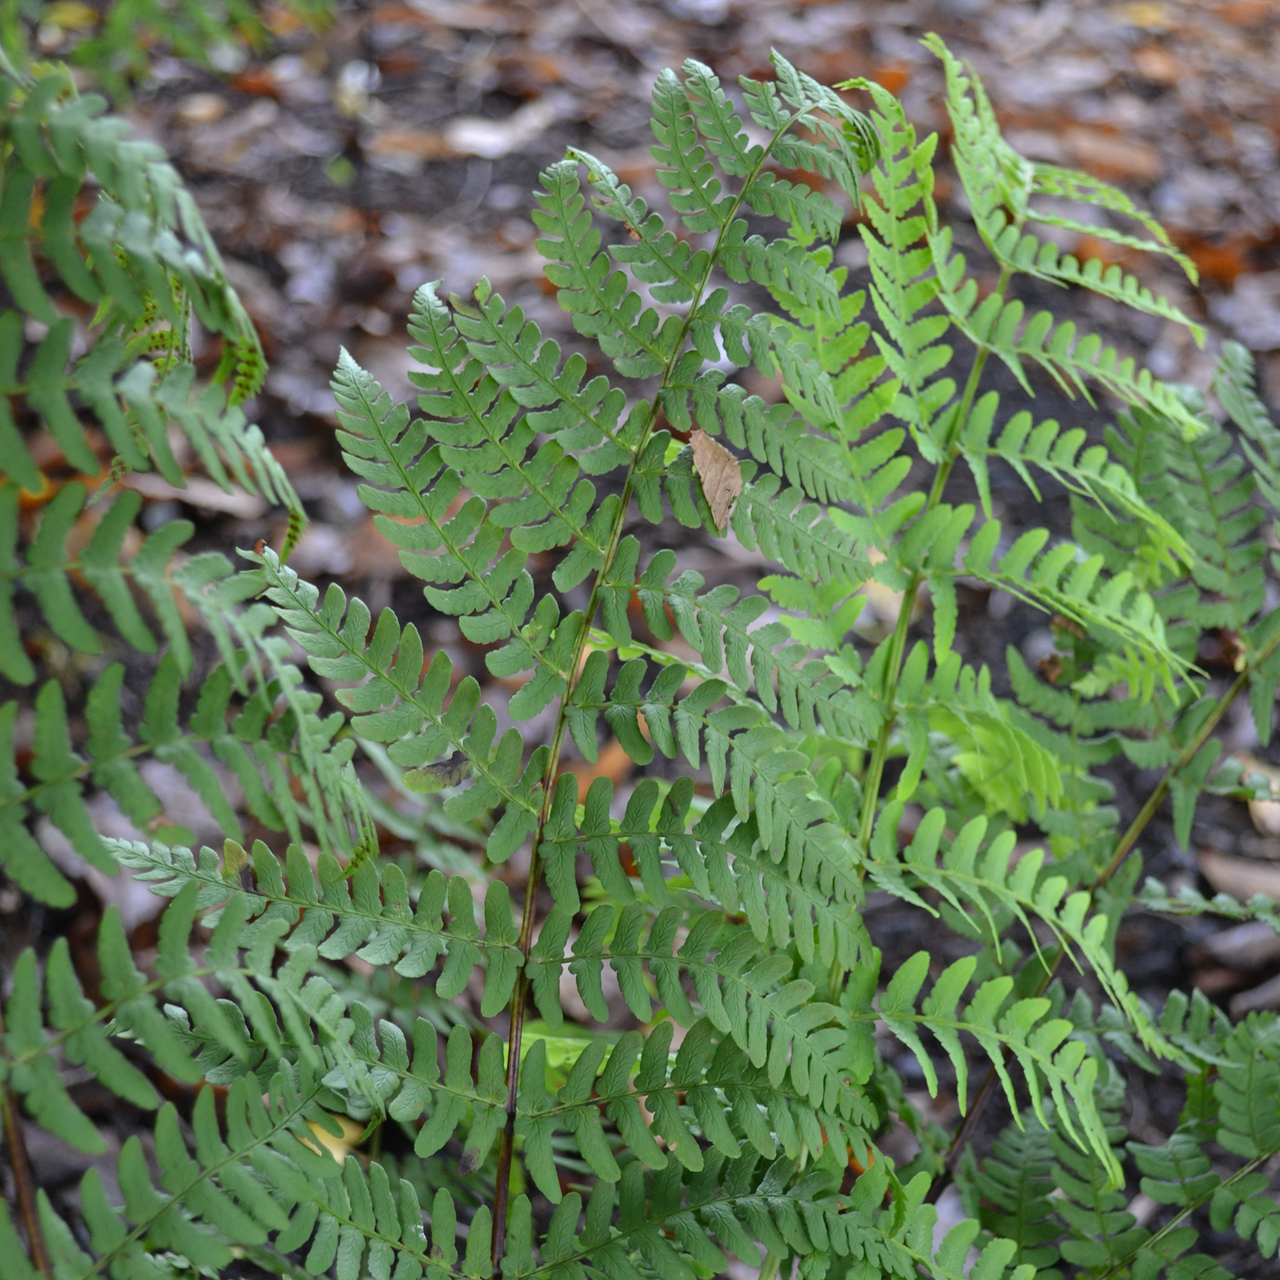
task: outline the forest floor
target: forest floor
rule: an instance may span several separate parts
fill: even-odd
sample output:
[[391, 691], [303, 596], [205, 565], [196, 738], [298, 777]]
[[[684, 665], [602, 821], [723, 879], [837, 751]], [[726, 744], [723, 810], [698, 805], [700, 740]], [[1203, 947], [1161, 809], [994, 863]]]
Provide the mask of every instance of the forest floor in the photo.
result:
[[[1264, 397], [1280, 409], [1280, 9], [1270, 0], [1011, 3], [1004, 0], [797, 3], [793, 0], [476, 0], [345, 3], [330, 30], [316, 35], [283, 10], [271, 14], [277, 49], [223, 78], [164, 60], [129, 112], [139, 132], [162, 143], [194, 190], [235, 282], [264, 339], [272, 369], [255, 411], [313, 519], [291, 562], [304, 577], [337, 581], [376, 610], [388, 604], [485, 686], [500, 718], [511, 691], [486, 676], [482, 653], [428, 605], [364, 510], [336, 449], [330, 373], [343, 346], [401, 399], [410, 395], [406, 318], [414, 289], [428, 280], [465, 295], [482, 275], [549, 335], [573, 346], [573, 331], [542, 279], [530, 209], [539, 171], [573, 145], [599, 156], [651, 203], [663, 205], [649, 148], [648, 91], [659, 70], [698, 57], [732, 85], [740, 73], [768, 77], [771, 47], [824, 82], [868, 75], [900, 95], [918, 127], [948, 135], [940, 67], [919, 38], [935, 30], [982, 75], [1011, 143], [1030, 157], [1082, 168], [1119, 185], [1158, 215], [1201, 272], [1195, 287], [1170, 262], [1125, 255], [1122, 265], [1208, 326], [1204, 351], [1180, 328], [1071, 291], [1033, 299], [1094, 329], [1162, 377], [1208, 387], [1221, 339], [1234, 336], [1257, 353]], [[1133, 985], [1156, 1005], [1171, 988], [1196, 984], [1233, 1010], [1280, 1005], [1277, 950], [1215, 940], [1219, 923], [1157, 920], [1134, 914], [1118, 942]], [[1280, 839], [1256, 828], [1245, 805], [1222, 801], [1202, 804], [1189, 850], [1177, 846], [1170, 821], [1158, 818], [1141, 841], [1147, 867], [1171, 884], [1199, 884], [1206, 852], [1249, 857], [1280, 894]], [[281, 539], [281, 525], [252, 497], [178, 491], [148, 479], [146, 521], [153, 528], [181, 514], [198, 520], [198, 546], [226, 551]], [[1044, 617], [1002, 595], [964, 591], [957, 646], [967, 660], [1003, 672], [1006, 644], [1038, 662], [1050, 640]], [[709, 580], [753, 589], [765, 562], [748, 552], [670, 524], [649, 534]], [[1065, 494], [1032, 495], [1011, 476], [997, 478], [997, 512], [1012, 534], [1044, 522], [1065, 536], [1071, 523]], [[1125, 1118], [1132, 1137], [1151, 1142], [1172, 1128], [1180, 1098], [1136, 1071]], [[918, 913], [873, 895], [869, 920], [877, 941], [896, 961], [925, 945]], [[1037, 412], [1101, 432], [1112, 411], [1046, 391]], [[1155, 777], [1133, 769], [1116, 771], [1117, 803], [1131, 817]], [[10, 946], [44, 930], [91, 934], [92, 919], [30, 920], [10, 934]], [[157, 901], [127, 884], [110, 889], [142, 932]], [[851, 216], [838, 256], [863, 278], [865, 256]], [[1231, 722], [1228, 746], [1263, 757], [1246, 716]], [[218, 835], [212, 820], [188, 799], [181, 818], [204, 839]], [[38, 1178], [56, 1183], [61, 1152], [35, 1149]], [[944, 213], [964, 218], [958, 183], [939, 183]], [[1087, 257], [1113, 250], [1091, 236], [1063, 246]], [[897, 1062], [914, 1091], [922, 1082], [910, 1053]], [[954, 1119], [954, 1099], [932, 1113]]]

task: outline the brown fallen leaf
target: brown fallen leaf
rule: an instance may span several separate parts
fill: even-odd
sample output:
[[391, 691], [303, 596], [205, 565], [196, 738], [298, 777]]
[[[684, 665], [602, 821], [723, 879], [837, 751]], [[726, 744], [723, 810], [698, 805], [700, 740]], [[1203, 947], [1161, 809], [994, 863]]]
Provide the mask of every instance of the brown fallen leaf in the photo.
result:
[[723, 531], [726, 527], [734, 506], [743, 489], [743, 482], [740, 463], [733, 453], [699, 428], [695, 428], [690, 435], [694, 464], [717, 529]]
[[1252, 236], [1232, 236], [1224, 241], [1216, 238], [1212, 241], [1196, 238], [1179, 245], [1195, 264], [1202, 278], [1208, 277], [1226, 289], [1233, 289], [1237, 277], [1250, 271], [1251, 256], [1258, 243]]
[[364, 152], [376, 162], [415, 163], [443, 158], [451, 154], [451, 148], [439, 132], [419, 129], [392, 127], [378, 130], [362, 141]]
[[1216, 10], [1216, 18], [1233, 26], [1248, 28], [1262, 25], [1274, 12], [1274, 0], [1235, 0]]

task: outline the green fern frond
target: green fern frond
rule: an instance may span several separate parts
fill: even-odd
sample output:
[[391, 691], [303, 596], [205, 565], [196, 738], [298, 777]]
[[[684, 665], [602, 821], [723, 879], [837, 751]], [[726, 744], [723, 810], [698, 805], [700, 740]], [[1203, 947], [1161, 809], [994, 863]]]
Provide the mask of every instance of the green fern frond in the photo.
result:
[[973, 538], [963, 562], [966, 573], [1067, 618], [1091, 633], [1110, 637], [1126, 656], [1140, 657], [1141, 668], [1132, 692], [1148, 699], [1159, 682], [1173, 695], [1173, 680], [1187, 669], [1185, 661], [1170, 648], [1156, 604], [1127, 568], [1109, 578], [1101, 576], [1105, 559], [1100, 553], [1083, 559], [1075, 546], [1066, 542], [1040, 554], [1049, 537], [1047, 530], [1036, 530], [1022, 535], [998, 561], [994, 559], [1002, 530], [999, 520], [984, 523]]
[[284, 919], [286, 909], [294, 914], [289, 934], [295, 945], [315, 946], [324, 959], [342, 960], [353, 954], [368, 962], [391, 967], [402, 976], [418, 978], [430, 972], [442, 955], [446, 962], [435, 987], [441, 999], [453, 999], [464, 989], [477, 962], [484, 956], [494, 987], [484, 1006], [501, 1008], [509, 995], [519, 963], [506, 886], [494, 881], [486, 898], [484, 932], [477, 926], [469, 881], [463, 876], [448, 877], [435, 870], [426, 878], [411, 910], [405, 876], [394, 863], [363, 862], [350, 876], [327, 854], [314, 872], [296, 844], [289, 847], [284, 877], [274, 856], [261, 842], [255, 842], [251, 856], [257, 884], [252, 893], [234, 891], [213, 851], [202, 850], [198, 856], [181, 847], [115, 841], [114, 855], [162, 896], [174, 897], [189, 884], [199, 885], [202, 910], [233, 901], [242, 924], [265, 914], [269, 921]]
[[868, 223], [860, 227], [871, 267], [871, 299], [886, 334], [874, 337], [887, 368], [900, 385], [891, 412], [907, 424], [918, 449], [927, 461], [936, 463], [942, 459], [944, 427], [937, 421], [956, 390], [953, 380], [936, 376], [950, 361], [953, 348], [939, 341], [950, 327], [947, 318], [925, 310], [938, 294], [938, 280], [931, 271], [930, 248], [920, 245], [933, 178], [931, 163], [938, 139], [934, 134], [917, 144], [914, 128], [906, 122], [900, 104], [877, 86], [855, 82], [875, 95], [878, 110], [872, 119], [884, 142], [880, 160], [872, 174], [877, 200], [867, 203]]
[[1128, 469], [1112, 458], [1106, 447], [1097, 445], [1082, 449], [1087, 435], [1081, 428], [1064, 430], [1052, 419], [1033, 425], [1032, 415], [1024, 410], [1012, 416], [991, 442], [998, 396], [990, 391], [975, 404], [961, 440], [961, 448], [978, 484], [984, 513], [992, 518], [987, 459], [1000, 458], [1011, 465], [1037, 499], [1041, 497], [1028, 468], [1035, 466], [1071, 492], [1087, 499], [1117, 517], [1144, 523], [1150, 528], [1150, 540], [1171, 570], [1176, 570], [1176, 560], [1190, 565], [1193, 553], [1182, 533], [1170, 521], [1143, 500]]
[[[244, 0], [232, 0], [223, 10], [209, 11], [186, 0], [167, 6], [152, 0], [117, 0], [103, 11], [99, 22], [76, 43], [70, 55], [76, 68], [119, 101], [128, 101], [131, 89], [146, 76], [150, 58], [162, 51], [211, 69], [216, 50], [262, 49], [269, 39], [260, 14]], [[22, 15], [27, 20], [47, 21], [58, 13], [47, 4]], [[316, 19], [316, 8], [306, 0], [289, 4], [290, 11]], [[148, 49], [138, 41], [138, 32], [146, 32]]]
[[[1087, 264], [1078, 281], [1070, 278], [1079, 270], [1058, 260], [1056, 246], [1040, 244], [1021, 230], [1026, 220], [1098, 236], [1115, 244], [1169, 255], [1182, 266], [1194, 284], [1198, 278], [1192, 261], [1179, 251], [1158, 221], [1134, 204], [1129, 195], [1087, 174], [1026, 160], [1003, 139], [993, 108], [980, 79], [955, 56], [938, 36], [931, 33], [921, 42], [943, 62], [947, 85], [947, 108], [956, 137], [954, 152], [957, 166], [971, 201], [976, 225], [989, 251], [1008, 269], [1084, 285], [1100, 292], [1116, 291], [1125, 304], [1146, 311], [1146, 300], [1135, 287], [1100, 272], [1101, 264]], [[1140, 223], [1151, 239], [1138, 239], [1103, 224], [1084, 223], [1057, 213], [1041, 210], [1029, 202], [1036, 195], [1056, 196], [1124, 215]], [[1169, 317], [1191, 325], [1181, 314]]]
[[[1080, 285], [1169, 320], [1183, 317], [1128, 278], [1057, 256], [1028, 233], [1038, 195], [1062, 192], [1143, 220], [1119, 193], [1015, 155], [976, 80], [932, 40], [946, 63], [959, 175], [1002, 280], [982, 302], [933, 200], [935, 138], [918, 139], [893, 95], [869, 83], [870, 119], [775, 55], [776, 81], [742, 83], [745, 114], [701, 63], [661, 76], [654, 92], [655, 154], [679, 230], [585, 151], [544, 173], [536, 213], [549, 281], [587, 349], [571, 355], [482, 281], [468, 301], [420, 288], [409, 320], [418, 406], [399, 405], [344, 352], [335, 375], [339, 444], [368, 507], [435, 611], [449, 615], [513, 691], [510, 718], [544, 728], [498, 734], [499, 712], [416, 630], [333, 587], [322, 593], [283, 563], [301, 528], [297, 505], [281, 555], [260, 546], [242, 574], [217, 552], [176, 559], [178, 524], [121, 557], [140, 500], [127, 489], [97, 511], [79, 479], [49, 490], [0, 394], [0, 640], [7, 673], [35, 683], [14, 592], [27, 591], [58, 641], [87, 653], [104, 647], [77, 592], [81, 575], [132, 648], [166, 648], [136, 727], [126, 726], [123, 667], [108, 666], [88, 693], [82, 742], [55, 680], [35, 689], [30, 755], [17, 755], [18, 704], [0, 707], [0, 826], [7, 872], [54, 904], [72, 893], [28, 829], [38, 813], [101, 871], [120, 866], [168, 900], [145, 972], [109, 911], [99, 941], [100, 1007], [82, 991], [66, 941], [19, 959], [0, 1049], [0, 1079], [38, 1124], [87, 1148], [102, 1138], [70, 1099], [68, 1065], [153, 1117], [154, 1160], [126, 1142], [115, 1179], [85, 1178], [74, 1223], [42, 1201], [41, 1224], [61, 1278], [242, 1266], [350, 1280], [627, 1280], [718, 1275], [730, 1254], [768, 1276], [1047, 1280], [1069, 1266], [1094, 1280], [1217, 1274], [1195, 1245], [1197, 1213], [1272, 1255], [1280, 1222], [1262, 1170], [1280, 1146], [1275, 1018], [1232, 1024], [1199, 993], [1148, 1010], [1116, 958], [1120, 919], [1132, 903], [1277, 923], [1272, 907], [1135, 889], [1142, 827], [1167, 791], [1185, 844], [1199, 793], [1255, 794], [1213, 730], [1246, 685], [1268, 733], [1280, 650], [1280, 613], [1267, 611], [1260, 503], [1280, 495], [1280, 439], [1258, 404], [1246, 355], [1227, 349], [1218, 385], [1245, 438], [1243, 462], [1194, 396], [1167, 387], [1005, 296], [1019, 273]], [[41, 74], [10, 95], [0, 266], [15, 307], [49, 327], [26, 349], [23, 314], [0, 315], [0, 390], [24, 400], [85, 477], [100, 470], [76, 413], [95, 414], [117, 453], [108, 484], [137, 464], [183, 480], [166, 438], [176, 425], [213, 478], [293, 501], [261, 435], [232, 407], [261, 373], [253, 336], [178, 179], [146, 148], [127, 152], [137, 188], [108, 195], [79, 227], [66, 211], [98, 161], [129, 145], [58, 77]], [[959, 1160], [967, 1219], [936, 1241], [929, 1177], [958, 1163], [877, 1046], [877, 1027], [908, 1049], [937, 1095], [944, 1054], [965, 1111], [974, 1060], [1014, 1119], [987, 1161]], [[989, 356], [1047, 367], [1072, 392], [1100, 382], [1131, 408], [1102, 448], [983, 392]], [[1036, 674], [1011, 651], [1007, 700], [986, 668], [961, 660], [965, 579], [1049, 611], [1056, 650]], [[1079, 545], [1050, 546], [1042, 528], [1002, 546], [986, 471], [1000, 457], [1035, 491], [1041, 473], [1073, 494]], [[931, 975], [925, 950], [884, 976], [863, 917], [873, 888], [982, 948]], [[667, 518], [768, 557], [758, 596], [706, 581], [637, 529]], [[1167, 1142], [1123, 1143], [1121, 1061], [1153, 1071], [1157, 1056], [1187, 1077], [1187, 1106]], [[147, 754], [182, 772], [226, 833], [221, 853], [186, 848], [136, 764]], [[853, 292], [828, 243], [841, 227], [835, 187], [864, 210], [871, 288]], [[1121, 757], [1166, 776], [1126, 834], [1102, 766]], [[44, 291], [53, 276], [99, 308], [97, 345], [70, 368], [70, 329]], [[178, 715], [192, 608], [220, 654], [185, 724]], [[1221, 696], [1192, 666], [1205, 629], [1218, 630], [1240, 669]], [[186, 346], [192, 314], [225, 343], [212, 390], [196, 382]], [[89, 786], [103, 790], [149, 838], [107, 842], [95, 831]], [[144, 1063], [198, 1092], [185, 1121], [155, 1096]], [[1069, 957], [1106, 996], [1101, 1009], [1053, 980]], [[946, 492], [962, 458], [974, 473], [987, 520]], [[341, 1164], [320, 1149], [340, 1118], [366, 1134]], [[904, 1167], [875, 1144], [900, 1123], [921, 1143]], [[728, 443], [714, 515], [704, 435]], [[1123, 1180], [1134, 1168], [1157, 1212], [1140, 1227]], [[975, 349], [963, 388], [945, 375], [957, 333]], [[782, 381], [779, 404], [748, 394], [747, 370]], [[242, 833], [246, 817], [281, 834], [282, 854]], [[244, 809], [222, 795], [214, 759], [237, 774]], [[789, 236], [756, 234], [747, 214], [783, 218]], [[620, 753], [638, 772], [623, 783], [601, 766]], [[759, 285], [774, 299], [769, 312], [737, 301]], [[912, 634], [929, 592], [932, 643]], [[595, 215], [626, 231], [607, 247]], [[0, 1247], [19, 1246], [6, 1210]], [[34, 537], [18, 515], [35, 498]]]
[[994, 1234], [1017, 1243], [1015, 1261], [1033, 1266], [1038, 1276], [1050, 1272], [1060, 1256], [1054, 1242], [1060, 1233], [1060, 1226], [1053, 1218], [1054, 1161], [1048, 1131], [1028, 1112], [1019, 1125], [1011, 1124], [1000, 1133], [976, 1176], [976, 1189], [986, 1203], [981, 1214], [982, 1225]]
[[[1067, 941], [1060, 909], [1067, 884], [1061, 876], [1040, 876], [1044, 863], [1043, 850], [1031, 850], [1015, 862], [1011, 859], [1016, 834], [1009, 830], [996, 837], [979, 856], [988, 825], [984, 817], [966, 823], [938, 863], [937, 857], [946, 816], [942, 809], [931, 809], [922, 820], [910, 845], [898, 857], [889, 840], [904, 809], [900, 801], [894, 801], [883, 810], [870, 853], [868, 869], [874, 884], [937, 914], [918, 894], [916, 886], [931, 889], [973, 925], [976, 934], [986, 936], [998, 952], [1003, 919], [997, 924], [995, 913], [1001, 907], [1029, 928], [1029, 915], [1040, 918], [1053, 929], [1060, 942]], [[985, 920], [985, 930], [974, 922], [970, 912], [975, 911]]]
[[1096, 236], [1122, 247], [1164, 254], [1179, 264], [1193, 285], [1199, 282], [1198, 270], [1193, 261], [1177, 249], [1167, 232], [1153, 216], [1135, 204], [1125, 192], [1090, 175], [1036, 161], [1033, 167], [1035, 193], [1069, 200], [1123, 215], [1140, 223], [1150, 238], [1135, 237], [1109, 226], [1077, 220], [1032, 206], [1028, 212], [1028, 219], [1062, 229]]
[[1242, 447], [1255, 472], [1260, 488], [1273, 510], [1278, 508], [1277, 468], [1280, 464], [1280, 435], [1257, 394], [1254, 359], [1248, 349], [1235, 341], [1224, 342], [1213, 386], [1214, 392], [1232, 420], [1245, 436]]
[[[80, 1150], [98, 1154], [106, 1149], [101, 1135], [65, 1090], [54, 1055], [57, 1050], [88, 1071], [112, 1094], [149, 1111], [160, 1101], [146, 1078], [112, 1042], [105, 1025], [109, 1017], [115, 1034], [125, 1032], [142, 1043], [173, 1078], [190, 1083], [201, 1079], [199, 1069], [154, 1001], [154, 987], [134, 965], [116, 907], [105, 912], [98, 939], [97, 958], [102, 972], [101, 995], [108, 1007], [100, 1011], [83, 994], [65, 939], [59, 939], [49, 954], [43, 975], [38, 975], [34, 952], [24, 951], [14, 968], [12, 992], [6, 1006], [2, 1062], [8, 1086], [22, 1098], [34, 1118], [44, 1128]], [[159, 966], [173, 996], [180, 994], [242, 1053], [243, 1048], [204, 987], [187, 979], [194, 968], [186, 949], [197, 896], [193, 887], [175, 905], [163, 936]], [[48, 1023], [41, 1007], [47, 1002]]]
[[[123, 728], [119, 701], [125, 668], [118, 663], [107, 666], [87, 697], [87, 760], [73, 751], [63, 693], [56, 681], [48, 681], [36, 696], [31, 785], [22, 786], [11, 771], [0, 804], [0, 823], [5, 833], [3, 861], [8, 873], [29, 892], [55, 905], [65, 905], [73, 895], [71, 888], [26, 830], [24, 819], [29, 807], [48, 815], [82, 857], [105, 874], [115, 874], [115, 859], [97, 833], [82, 790], [89, 780], [108, 793], [137, 826], [180, 840], [192, 838], [183, 826], [163, 825], [163, 806], [137, 769], [135, 760], [144, 753], [176, 766], [230, 836], [240, 837], [241, 823], [223, 795], [222, 785], [199, 749], [203, 744], [238, 775], [254, 818], [276, 829], [285, 827], [274, 797], [267, 791], [250, 750], [261, 741], [262, 718], [255, 719], [248, 705], [227, 724], [234, 683], [226, 667], [217, 668], [206, 682], [186, 732], [176, 718], [180, 673], [172, 653], [159, 664], [146, 701], [137, 743]], [[9, 701], [0, 712], [0, 743], [13, 759], [12, 738], [18, 704]]]
[[1220, 893], [1209, 899], [1190, 886], [1179, 886], [1177, 894], [1171, 896], [1165, 886], [1152, 878], [1148, 878], [1138, 899], [1145, 909], [1163, 913], [1183, 915], [1212, 914], [1242, 920], [1259, 919], [1280, 934], [1280, 918], [1273, 900], [1263, 894], [1253, 895], [1246, 904], [1228, 894]]
[[1024, 304], [1018, 300], [1006, 301], [1001, 294], [991, 294], [979, 302], [977, 282], [964, 276], [964, 256], [950, 253], [950, 237], [944, 234], [933, 242], [932, 253], [937, 266], [936, 292], [953, 324], [974, 346], [998, 355], [1030, 395], [1023, 362], [1028, 360], [1044, 369], [1069, 397], [1078, 392], [1092, 403], [1089, 382], [1095, 382], [1129, 404], [1149, 409], [1175, 421], [1188, 439], [1200, 433], [1203, 425], [1175, 389], [1159, 380], [1092, 334], [1078, 335], [1074, 321], [1057, 322], [1051, 312], [1043, 310], [1026, 319]]
[[956, 1072], [958, 1096], [963, 1108], [967, 1098], [968, 1065], [958, 1037], [962, 1031], [973, 1036], [989, 1058], [1012, 1107], [1015, 1103], [1015, 1088], [1005, 1063], [1006, 1052], [1016, 1061], [1026, 1080], [1038, 1121], [1046, 1123], [1040, 1100], [1045, 1088], [1062, 1116], [1069, 1099], [1075, 1111], [1075, 1121], [1062, 1120], [1073, 1143], [1079, 1143], [1078, 1159], [1093, 1159], [1105, 1167], [1109, 1186], [1120, 1185], [1120, 1165], [1112, 1152], [1094, 1094], [1098, 1065], [1081, 1042], [1070, 1038], [1073, 1026], [1067, 1019], [1045, 1018], [1051, 1002], [1043, 997], [1009, 1001], [1014, 984], [1011, 977], [992, 978], [978, 987], [963, 1014], [956, 1009], [978, 961], [968, 956], [949, 966], [938, 978], [918, 1011], [915, 1005], [928, 970], [929, 953], [920, 952], [900, 966], [873, 1010], [867, 990], [853, 996], [850, 1011], [855, 1019], [883, 1018], [890, 1030], [917, 1057], [932, 1095], [938, 1090], [936, 1070], [919, 1037], [919, 1029], [928, 1029], [946, 1052]]
[[[220, 382], [234, 371], [233, 405], [258, 391], [266, 369], [257, 332], [227, 278], [221, 258], [193, 200], [157, 146], [130, 138], [118, 119], [105, 116], [101, 97], [77, 95], [66, 68], [43, 66], [28, 80], [6, 74], [8, 104], [0, 128], [11, 146], [0, 218], [7, 227], [0, 267], [14, 304], [48, 329], [18, 377], [24, 335], [18, 310], [0, 315], [0, 380], [7, 395], [20, 395], [44, 422], [72, 467], [89, 476], [101, 469], [71, 406], [70, 394], [92, 410], [122, 466], [136, 471], [156, 467], [168, 482], [180, 487], [185, 483], [165, 436], [171, 424], [186, 433], [211, 478], [229, 490], [228, 468], [243, 488], [284, 504], [304, 522], [302, 506], [280, 467], [271, 459], [259, 430], [225, 404]], [[55, 268], [60, 285], [80, 300], [98, 306], [91, 348], [73, 363], [69, 354], [74, 321], [56, 308], [36, 269], [36, 254]], [[192, 314], [235, 355], [208, 388], [193, 389], [194, 370], [184, 337]], [[7, 405], [0, 415], [0, 464], [11, 479], [34, 493], [44, 485]], [[76, 202], [93, 187], [97, 204], [77, 222]]]
[[17, 548], [20, 492], [15, 481], [0, 485], [0, 544], [6, 548], [8, 564], [0, 573], [0, 640], [4, 654], [0, 671], [17, 684], [30, 684], [36, 673], [18, 638], [11, 602], [17, 586], [32, 592], [53, 634], [75, 650], [89, 654], [101, 653], [102, 643], [76, 601], [70, 574], [79, 572], [93, 588], [121, 635], [135, 650], [155, 653], [158, 643], [140, 612], [129, 584], [131, 579], [147, 596], [183, 675], [191, 670], [192, 658], [186, 628], [174, 602], [174, 589], [165, 572], [176, 550], [190, 538], [195, 529], [188, 521], [173, 521], [151, 534], [125, 563], [120, 563], [121, 549], [142, 503], [136, 491], [123, 489], [97, 523], [87, 547], [73, 559], [66, 543], [85, 506], [86, 486], [74, 481], [63, 486], [42, 510], [36, 536], [23, 555]]
[[[1134, 475], [1138, 491], [1161, 516], [1177, 518], [1192, 555], [1186, 559], [1197, 592], [1177, 591], [1177, 580], [1162, 593], [1161, 613], [1172, 620], [1185, 620], [1198, 628], [1227, 627], [1243, 636], [1253, 624], [1261, 607], [1264, 547], [1255, 532], [1264, 516], [1252, 503], [1257, 481], [1231, 449], [1231, 439], [1224, 430], [1205, 423], [1199, 437], [1187, 441], [1165, 420], [1138, 410], [1121, 416], [1116, 428], [1108, 433], [1108, 445], [1122, 465]], [[1127, 551], [1130, 565], [1146, 560], [1142, 539], [1131, 529], [1094, 511], [1074, 510], [1077, 530], [1107, 556], [1110, 565], [1118, 565]]]
[[[343, 591], [333, 584], [321, 602], [317, 588], [302, 582], [269, 551], [258, 558], [269, 599], [277, 606], [290, 635], [307, 652], [316, 672], [338, 680], [374, 678], [359, 688], [343, 691], [343, 701], [357, 716], [352, 725], [363, 737], [392, 743], [391, 758], [403, 767], [420, 768], [459, 751], [476, 774], [476, 783], [446, 804], [446, 815], [458, 820], [475, 819], [501, 803], [507, 810], [489, 835], [488, 852], [493, 861], [506, 860], [535, 825], [544, 750], [535, 753], [522, 769], [523, 746], [519, 733], [511, 729], [493, 749], [496, 722], [491, 708], [479, 706], [479, 686], [470, 678], [460, 685], [445, 708], [452, 667], [444, 653], [438, 654], [424, 674], [421, 639], [412, 624], [402, 630], [389, 610], [385, 611], [371, 640], [368, 633], [371, 615], [359, 599], [348, 605]], [[424, 777], [422, 789], [433, 789]]]

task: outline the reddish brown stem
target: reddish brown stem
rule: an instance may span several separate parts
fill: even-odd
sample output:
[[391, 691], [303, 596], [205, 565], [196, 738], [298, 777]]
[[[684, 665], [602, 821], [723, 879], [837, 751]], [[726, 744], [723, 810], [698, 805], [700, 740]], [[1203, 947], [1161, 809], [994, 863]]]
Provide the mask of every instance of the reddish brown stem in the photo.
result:
[[[0, 1084], [0, 1125], [8, 1148], [10, 1163], [14, 1174], [19, 1208], [27, 1232], [33, 1264], [43, 1277], [52, 1277], [51, 1260], [39, 1221], [36, 1189], [26, 1149], [21, 1119], [16, 1099], [6, 1084]], [[5, 1035], [3, 1017], [0, 1013], [0, 1041]]]

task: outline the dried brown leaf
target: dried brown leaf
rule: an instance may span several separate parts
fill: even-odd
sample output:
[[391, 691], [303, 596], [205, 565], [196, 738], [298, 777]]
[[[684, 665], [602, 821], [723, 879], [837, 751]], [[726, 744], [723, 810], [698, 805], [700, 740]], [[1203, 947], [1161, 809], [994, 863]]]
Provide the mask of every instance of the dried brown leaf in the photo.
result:
[[734, 506], [744, 487], [740, 463], [732, 452], [700, 429], [695, 427], [690, 436], [695, 467], [717, 528], [722, 531], [726, 528]]

